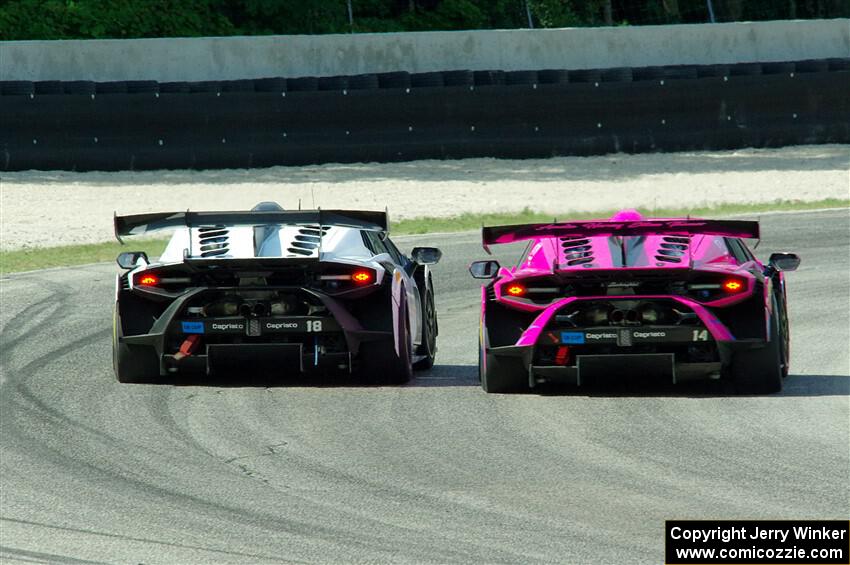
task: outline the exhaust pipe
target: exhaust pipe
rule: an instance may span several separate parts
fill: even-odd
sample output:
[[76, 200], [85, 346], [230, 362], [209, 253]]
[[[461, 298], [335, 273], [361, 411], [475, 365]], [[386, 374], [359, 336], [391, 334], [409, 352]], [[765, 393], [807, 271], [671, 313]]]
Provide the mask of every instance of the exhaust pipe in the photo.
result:
[[619, 325], [632, 324], [637, 324], [640, 320], [640, 315], [638, 311], [634, 310], [624, 310], [614, 309], [609, 315], [609, 320], [611, 324]]

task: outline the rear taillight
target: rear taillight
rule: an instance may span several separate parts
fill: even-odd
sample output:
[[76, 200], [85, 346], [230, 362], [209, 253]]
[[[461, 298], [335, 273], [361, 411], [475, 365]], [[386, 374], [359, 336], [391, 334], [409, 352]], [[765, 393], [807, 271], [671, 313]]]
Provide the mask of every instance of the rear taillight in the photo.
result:
[[746, 289], [745, 281], [735, 278], [728, 278], [722, 283], [722, 287], [724, 291], [730, 294], [734, 294], [742, 292]]
[[136, 285], [147, 286], [155, 286], [160, 283], [160, 279], [155, 274], [149, 273], [137, 273], [134, 280]]
[[507, 295], [516, 297], [520, 297], [526, 294], [527, 290], [524, 285], [513, 283], [515, 284], [510, 284], [505, 287], [505, 291]]
[[336, 293], [354, 289], [360, 287], [367, 287], [376, 283], [377, 279], [377, 272], [372, 269], [363, 267], [351, 268], [342, 268], [335, 266], [317, 276], [320, 287], [331, 293]]
[[351, 279], [355, 284], [362, 285], [368, 284], [374, 281], [374, 275], [373, 271], [365, 269], [355, 271], [351, 276]]

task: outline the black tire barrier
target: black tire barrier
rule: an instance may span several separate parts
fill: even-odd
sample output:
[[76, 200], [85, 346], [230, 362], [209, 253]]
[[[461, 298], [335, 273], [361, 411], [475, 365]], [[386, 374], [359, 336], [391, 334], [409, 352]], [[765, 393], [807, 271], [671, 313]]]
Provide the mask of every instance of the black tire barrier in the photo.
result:
[[76, 94], [91, 95], [96, 93], [95, 83], [91, 81], [69, 81], [62, 83], [64, 94]]
[[425, 72], [423, 73], [414, 73], [410, 75], [410, 80], [411, 86], [415, 88], [426, 87], [440, 87], [444, 86], [443, 77], [441, 72]]
[[134, 80], [132, 81], [126, 81], [126, 91], [131, 94], [150, 93], [159, 93], [159, 84], [157, 81], [141, 80]]
[[718, 77], [728, 77], [730, 73], [730, 65], [701, 65], [697, 67], [697, 78]]
[[677, 66], [672, 66], [666, 67], [666, 70], [664, 80], [694, 79], [698, 78], [698, 74], [696, 66], [688, 65], [679, 65]]
[[666, 75], [666, 71], [665, 67], [659, 66], [649, 66], [647, 67], [642, 67], [633, 69], [633, 80], [636, 81], [661, 80], [665, 79]]
[[189, 93], [217, 93], [221, 92], [221, 83], [218, 81], [203, 81], [199, 82], [189, 82]]
[[287, 83], [285, 78], [279, 77], [266, 77], [266, 78], [253, 79], [254, 87], [255, 92], [285, 92], [287, 89]]
[[27, 81], [2, 81], [0, 84], [0, 94], [5, 95], [31, 95], [35, 93], [34, 83]]
[[790, 74], [795, 72], [796, 63], [790, 62], [770, 62], [768, 63], [762, 63], [762, 73], [766, 75], [781, 74]]
[[247, 79], [241, 79], [239, 80], [229, 80], [221, 82], [222, 92], [254, 92], [254, 81]]
[[841, 71], [850, 70], [850, 58], [831, 58], [827, 60], [828, 64], [828, 71]]
[[[219, 95], [228, 84], [174, 82], [157, 84], [161, 96], [114, 92], [103, 96], [77, 95], [82, 92], [125, 89], [127, 85], [76, 81], [73, 88], [54, 80], [32, 84], [34, 96], [12, 94], [28, 88], [21, 81], [0, 83], [3, 110], [0, 114], [0, 170], [127, 170], [189, 168], [240, 168], [321, 163], [479, 157], [523, 158], [565, 155], [723, 149], [818, 143], [850, 143], [850, 71], [844, 58], [826, 61], [827, 72], [786, 73], [788, 65], [761, 64], [761, 74], [732, 74], [729, 65], [667, 68], [664, 75], [678, 80], [596, 81], [612, 71], [596, 69], [567, 71], [567, 83], [540, 83], [537, 88], [522, 88], [515, 85], [487, 84], [474, 88], [452, 86], [417, 89], [379, 88], [377, 75], [358, 75], [361, 82], [372, 86], [352, 96], [333, 96], [329, 92], [305, 91], [295, 96], [280, 96], [286, 87], [281, 78], [256, 79], [250, 84], [272, 90], [257, 92], [235, 90]], [[495, 82], [506, 75], [495, 70], [454, 75]], [[330, 77], [320, 83], [334, 87], [354, 77]], [[563, 72], [550, 75], [563, 81]]]
[[455, 70], [451, 71], [443, 71], [443, 81], [445, 86], [473, 86], [474, 84], [473, 72], [469, 70]]
[[795, 62], [795, 69], [798, 73], [821, 72], [827, 72], [829, 69], [829, 65], [828, 60], [804, 60]]
[[530, 85], [537, 84], [539, 81], [536, 71], [506, 71], [504, 74], [504, 85]]
[[106, 82], [99, 82], [95, 84], [96, 94], [100, 95], [103, 94], [126, 94], [128, 91], [128, 86], [126, 81], [110, 81]]
[[358, 75], [354, 75], [349, 77], [348, 81], [349, 89], [354, 90], [370, 90], [379, 88], [378, 77], [374, 74], [362, 74]]
[[627, 67], [623, 67], [621, 68], [617, 68], [603, 69], [601, 73], [601, 78], [603, 82], [631, 82], [633, 79], [633, 73], [631, 68]]
[[46, 81], [38, 81], [34, 82], [34, 90], [36, 95], [41, 95], [62, 94], [64, 93], [62, 81], [48, 80]]
[[411, 84], [410, 74], [406, 72], [402, 71], [400, 72], [390, 72], [377, 74], [378, 83], [380, 88], [409, 88]]
[[763, 74], [761, 63], [738, 63], [729, 66], [730, 76], [751, 76]]
[[320, 77], [318, 81], [318, 89], [324, 91], [340, 91], [348, 89], [348, 76], [332, 76], [330, 77]]
[[599, 83], [602, 79], [602, 74], [601, 69], [583, 69], [581, 70], [572, 70], [568, 71], [568, 78], [570, 83]]
[[559, 69], [547, 69], [538, 71], [538, 79], [541, 84], [564, 84], [569, 82], [569, 74], [567, 70]]
[[481, 71], [473, 71], [473, 84], [476, 86], [486, 86], [501, 85], [505, 84], [505, 72], [500, 70], [485, 70]]
[[190, 83], [186, 82], [178, 82], [164, 82], [159, 84], [159, 92], [171, 94], [172, 93], [191, 93]]
[[302, 77], [287, 79], [287, 90], [293, 92], [309, 92], [318, 90], [318, 77], [312, 76], [305, 76], [307, 77]]

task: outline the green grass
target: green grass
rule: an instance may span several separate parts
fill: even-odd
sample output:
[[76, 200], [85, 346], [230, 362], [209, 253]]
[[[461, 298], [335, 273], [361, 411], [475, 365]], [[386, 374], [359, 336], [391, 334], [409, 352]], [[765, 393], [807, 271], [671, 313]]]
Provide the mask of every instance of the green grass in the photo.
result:
[[85, 244], [45, 248], [28, 248], [17, 250], [0, 252], [0, 273], [4, 274], [16, 272], [66, 266], [115, 261], [118, 254], [125, 251], [145, 251], [149, 256], [154, 257], [160, 255], [165, 248], [168, 239], [145, 239], [131, 242], [127, 245], [121, 245], [118, 241], [93, 244]]
[[[145, 251], [150, 257], [157, 257], [164, 249], [168, 239], [137, 239], [123, 246], [116, 242], [76, 245], [47, 248], [31, 248], [0, 252], [0, 274], [113, 261], [121, 251]], [[392, 224], [391, 233], [395, 235], [436, 233], [473, 230], [485, 225], [549, 222], [555, 218], [563, 221], [610, 217], [615, 211], [584, 213], [564, 212], [560, 214], [544, 214], [526, 209], [517, 213], [465, 214], [448, 218], [418, 218], [401, 220]], [[685, 215], [711, 217], [741, 214], [753, 214], [772, 211], [801, 211], [822, 208], [850, 208], [850, 199], [827, 199], [813, 202], [802, 202], [782, 200], [761, 204], [728, 204], [711, 207], [684, 208], [647, 210], [639, 209], [643, 214], [658, 217], [673, 217]]]
[[[479, 214], [467, 213], [459, 216], [446, 218], [417, 218], [401, 220], [393, 224], [391, 233], [395, 235], [451, 232], [473, 230], [485, 225], [496, 225], [549, 222], [555, 219], [561, 221], [595, 219], [609, 217], [618, 210], [587, 212], [565, 212], [557, 214], [535, 212], [527, 208], [518, 212]], [[759, 204], [723, 204], [714, 207], [638, 209], [643, 215], [657, 217], [675, 217], [689, 215], [696, 217], [712, 217], [742, 214], [753, 214], [774, 211], [801, 211], [824, 208], [850, 208], [850, 199], [825, 199], [818, 201], [805, 202], [782, 200]]]

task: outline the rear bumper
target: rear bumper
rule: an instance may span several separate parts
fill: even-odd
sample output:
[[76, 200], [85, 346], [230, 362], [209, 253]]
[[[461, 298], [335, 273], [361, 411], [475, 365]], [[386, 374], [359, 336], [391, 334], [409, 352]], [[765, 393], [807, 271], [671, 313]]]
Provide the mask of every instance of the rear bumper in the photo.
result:
[[545, 383], [569, 384], [579, 386], [599, 379], [612, 380], [626, 380], [636, 377], [647, 376], [675, 384], [690, 381], [722, 378], [730, 367], [737, 353], [765, 347], [768, 343], [763, 340], [714, 341], [719, 360], [712, 362], [679, 362], [673, 353], [631, 353], [621, 352], [606, 354], [580, 354], [575, 356], [573, 364], [567, 366], [535, 364], [536, 346], [517, 345], [491, 348], [487, 349], [488, 363], [498, 366], [506, 370], [527, 372], [529, 387]]
[[350, 353], [330, 353], [322, 354], [299, 343], [284, 344], [268, 343], [255, 343], [253, 344], [218, 344], [206, 346], [202, 353], [180, 358], [174, 355], [167, 354], [163, 356], [162, 363], [167, 373], [186, 373], [207, 374], [213, 376], [233, 375], [243, 373], [275, 375], [281, 376], [336, 372], [352, 372], [352, 357]]
[[[255, 316], [193, 317], [187, 315], [186, 303], [207, 289], [196, 289], [172, 301], [146, 333], [126, 336], [116, 331], [116, 341], [137, 350], [146, 349], [157, 358], [162, 376], [178, 373], [233, 374], [261, 372], [281, 376], [333, 372], [352, 372], [362, 342], [385, 340], [392, 344], [393, 335], [391, 331], [366, 330], [340, 303], [328, 296], [314, 293], [327, 307], [327, 312], [320, 316]], [[186, 353], [178, 351], [185, 345]], [[121, 324], [120, 313], [116, 323]]]

